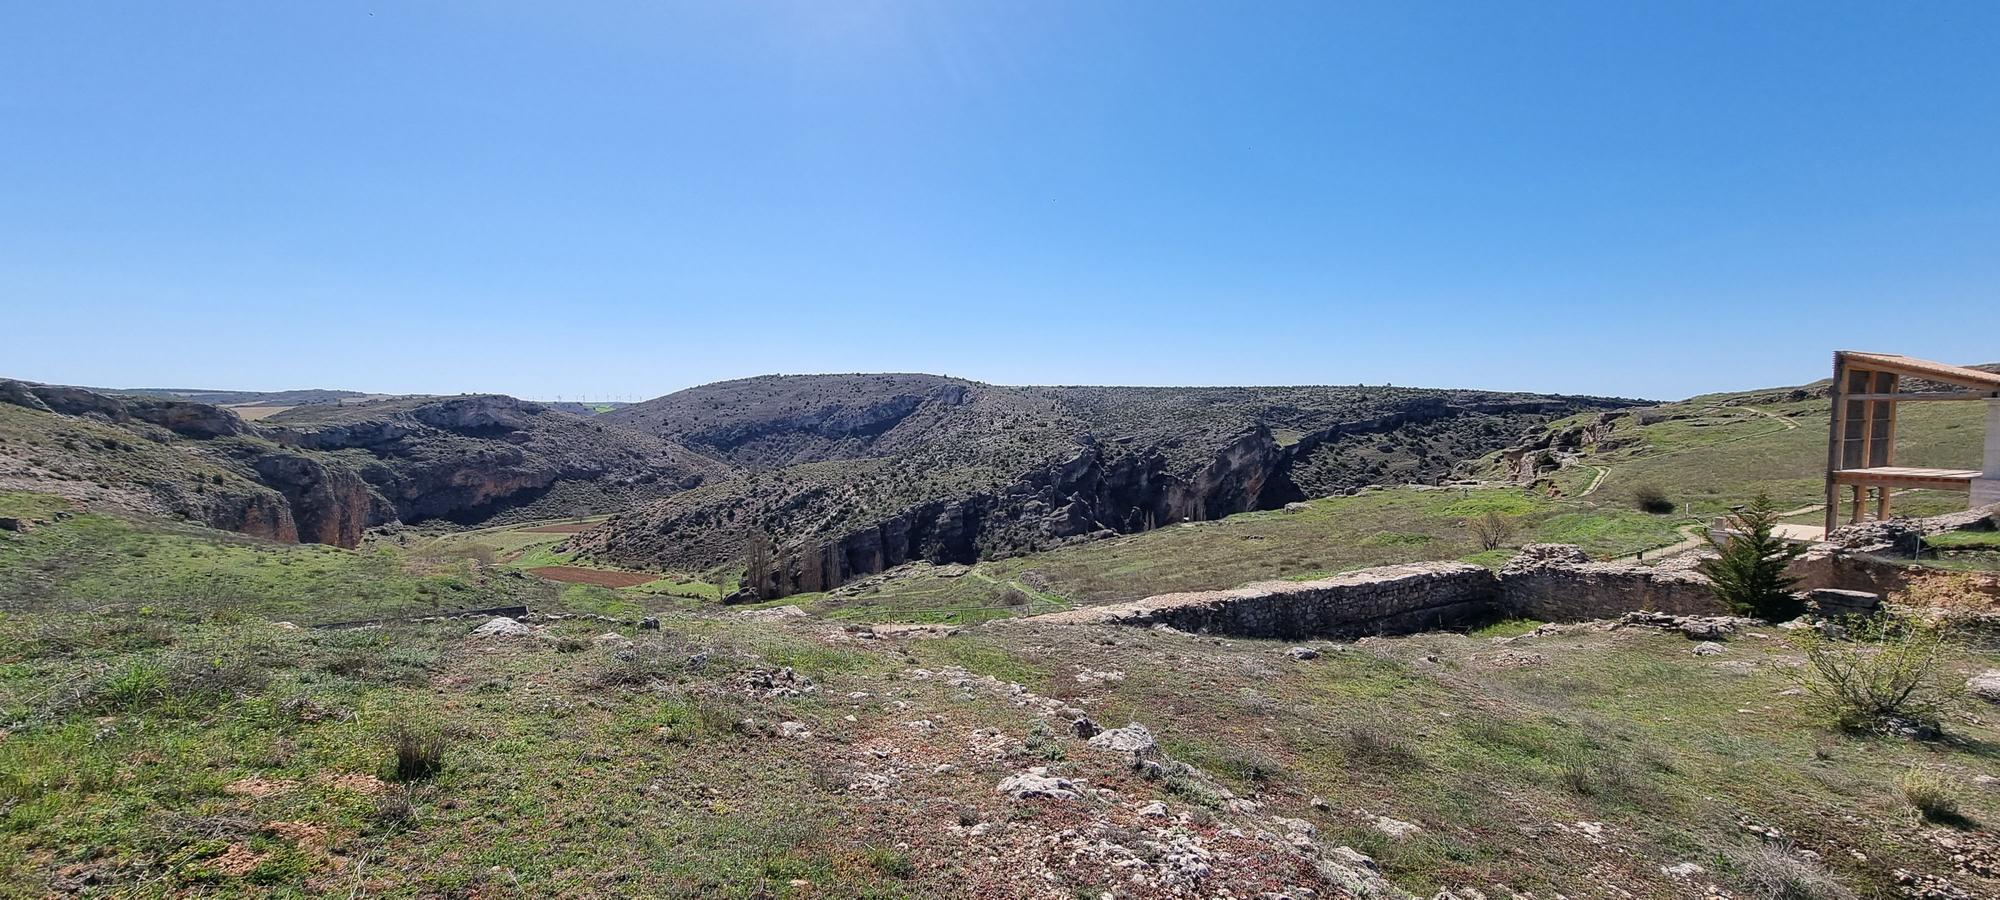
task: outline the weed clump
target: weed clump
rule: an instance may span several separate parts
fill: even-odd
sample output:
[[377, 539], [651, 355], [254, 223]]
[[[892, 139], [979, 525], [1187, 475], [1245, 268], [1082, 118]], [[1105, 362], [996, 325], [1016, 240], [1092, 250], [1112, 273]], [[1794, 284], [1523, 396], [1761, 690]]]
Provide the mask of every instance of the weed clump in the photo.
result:
[[393, 726], [387, 734], [387, 740], [394, 758], [394, 780], [405, 782], [425, 780], [433, 777], [442, 771], [447, 742], [442, 732], [404, 722]]
[[1740, 851], [1729, 855], [1749, 895], [1758, 900], [1853, 900], [1854, 895], [1839, 883], [1816, 861], [1780, 844], [1766, 844], [1751, 850]]
[[1402, 772], [1425, 768], [1425, 761], [1410, 744], [1399, 736], [1372, 723], [1354, 723], [1337, 733], [1336, 740], [1343, 756], [1349, 763], [1382, 771]]
[[1928, 821], [1947, 824], [1955, 824], [1963, 820], [1958, 799], [1965, 789], [1958, 780], [1943, 772], [1913, 767], [1899, 778], [1898, 786], [1904, 798]]

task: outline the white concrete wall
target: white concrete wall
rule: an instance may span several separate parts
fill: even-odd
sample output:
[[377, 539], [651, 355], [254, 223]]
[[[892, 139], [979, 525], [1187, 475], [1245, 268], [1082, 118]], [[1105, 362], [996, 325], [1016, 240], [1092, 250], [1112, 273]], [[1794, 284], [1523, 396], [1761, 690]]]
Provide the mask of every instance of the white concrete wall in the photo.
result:
[[1984, 451], [1983, 478], [1974, 481], [1971, 487], [1971, 506], [1976, 507], [2000, 502], [2000, 398], [1987, 400], [1987, 418]]

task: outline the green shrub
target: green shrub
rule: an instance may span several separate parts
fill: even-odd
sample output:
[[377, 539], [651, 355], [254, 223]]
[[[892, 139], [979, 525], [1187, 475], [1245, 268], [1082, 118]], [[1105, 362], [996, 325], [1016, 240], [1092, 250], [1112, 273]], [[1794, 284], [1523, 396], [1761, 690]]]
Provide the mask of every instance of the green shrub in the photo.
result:
[[1065, 751], [1060, 740], [1045, 719], [1036, 719], [1031, 725], [1023, 742], [1024, 748], [1029, 755], [1052, 761], [1061, 761], [1065, 756]]
[[1951, 634], [1941, 625], [1928, 621], [1879, 619], [1854, 623], [1850, 631], [1851, 641], [1840, 641], [1813, 630], [1801, 630], [1792, 639], [1806, 655], [1807, 664], [1795, 675], [1814, 706], [1840, 729], [1862, 731], [1902, 726], [1936, 729], [1962, 689], [1949, 678], [1944, 662], [1955, 644]]
[[908, 855], [884, 848], [872, 847], [866, 851], [866, 858], [870, 866], [883, 875], [895, 878], [906, 878], [915, 873], [915, 868]]
[[1636, 486], [1632, 489], [1633, 500], [1638, 509], [1647, 513], [1659, 515], [1671, 514], [1678, 507], [1666, 494], [1664, 489], [1656, 484], [1647, 483]]

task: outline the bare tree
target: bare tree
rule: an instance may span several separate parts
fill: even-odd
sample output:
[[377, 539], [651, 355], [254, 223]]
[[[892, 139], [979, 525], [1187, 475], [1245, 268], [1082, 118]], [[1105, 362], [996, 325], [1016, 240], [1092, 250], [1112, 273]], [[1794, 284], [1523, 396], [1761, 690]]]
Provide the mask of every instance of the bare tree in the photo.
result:
[[760, 598], [770, 590], [770, 579], [772, 574], [774, 553], [772, 543], [768, 535], [761, 531], [752, 534], [747, 544], [742, 587], [755, 592]]
[[1514, 523], [1497, 512], [1490, 510], [1468, 521], [1468, 526], [1482, 550], [1488, 551], [1498, 549], [1506, 544], [1515, 534], [1517, 529]]

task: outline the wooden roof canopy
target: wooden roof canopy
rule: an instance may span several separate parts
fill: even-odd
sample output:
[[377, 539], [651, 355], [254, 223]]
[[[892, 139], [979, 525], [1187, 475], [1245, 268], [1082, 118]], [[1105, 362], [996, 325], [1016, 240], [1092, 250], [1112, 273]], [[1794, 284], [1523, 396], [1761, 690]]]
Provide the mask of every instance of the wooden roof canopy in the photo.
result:
[[[1834, 353], [1834, 375], [1830, 393], [1832, 408], [1826, 476], [1826, 529], [1830, 531], [1838, 525], [1842, 486], [1851, 489], [1853, 505], [1850, 523], [1862, 520], [1868, 493], [1874, 491], [1877, 519], [1889, 518], [1892, 493], [1899, 489], [1973, 490], [1973, 483], [1985, 474], [1975, 469], [1933, 469], [1895, 465], [1896, 405], [1902, 402], [2000, 400], [2000, 374], [1900, 355], [1844, 350]], [[1952, 386], [1958, 390], [1900, 391], [1904, 378]]]
[[[1838, 372], [1844, 365], [1850, 370], [1863, 370], [1888, 373], [1959, 386], [1980, 394], [1982, 397], [1967, 397], [1954, 399], [1977, 399], [1991, 395], [2000, 395], [2000, 374], [1904, 356], [1850, 350], [1835, 352], [1835, 367]], [[1917, 398], [1923, 395], [1902, 395]]]

